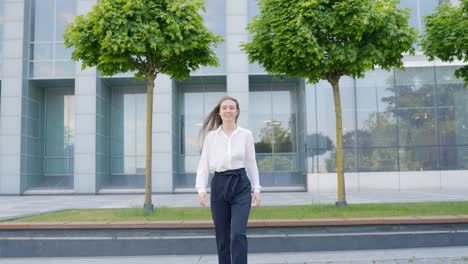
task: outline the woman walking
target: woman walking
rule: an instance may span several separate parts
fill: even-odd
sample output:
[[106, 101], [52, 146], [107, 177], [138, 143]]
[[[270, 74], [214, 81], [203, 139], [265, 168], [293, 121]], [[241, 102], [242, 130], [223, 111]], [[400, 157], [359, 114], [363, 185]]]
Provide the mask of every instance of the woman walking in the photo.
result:
[[[221, 99], [204, 121], [201, 133], [204, 139], [201, 156], [197, 169], [196, 186], [200, 205], [206, 206], [207, 195], [206, 188], [208, 181], [209, 173], [215, 173], [211, 183], [211, 194], [210, 205], [215, 228], [217, 248], [219, 264], [247, 264], [247, 245], [246, 228], [251, 206], [260, 206], [260, 192], [259, 175], [255, 155], [254, 140], [251, 131], [240, 127], [237, 123], [240, 111], [239, 104], [236, 99], [226, 96]], [[253, 204], [251, 192], [253, 190]]]

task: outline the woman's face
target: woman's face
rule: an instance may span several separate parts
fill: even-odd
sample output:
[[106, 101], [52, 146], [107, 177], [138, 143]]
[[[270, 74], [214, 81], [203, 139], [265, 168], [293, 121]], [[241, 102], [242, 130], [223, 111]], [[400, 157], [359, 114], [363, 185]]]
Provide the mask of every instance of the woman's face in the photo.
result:
[[220, 110], [219, 115], [220, 115], [223, 122], [235, 122], [236, 118], [238, 114], [238, 110], [237, 107], [236, 102], [228, 99], [223, 101], [220, 106]]

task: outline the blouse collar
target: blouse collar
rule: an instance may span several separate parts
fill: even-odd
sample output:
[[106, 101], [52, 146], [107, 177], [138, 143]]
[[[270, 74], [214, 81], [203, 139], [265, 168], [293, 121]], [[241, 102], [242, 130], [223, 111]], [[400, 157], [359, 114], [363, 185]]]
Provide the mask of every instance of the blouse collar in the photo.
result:
[[[239, 132], [241, 128], [239, 124], [236, 124], [236, 129], [232, 132], [231, 137], [238, 133]], [[216, 131], [217, 136], [221, 131], [222, 133], [226, 138], [227, 136], [224, 132], [223, 130], [222, 132], [222, 124], [221, 124]]]

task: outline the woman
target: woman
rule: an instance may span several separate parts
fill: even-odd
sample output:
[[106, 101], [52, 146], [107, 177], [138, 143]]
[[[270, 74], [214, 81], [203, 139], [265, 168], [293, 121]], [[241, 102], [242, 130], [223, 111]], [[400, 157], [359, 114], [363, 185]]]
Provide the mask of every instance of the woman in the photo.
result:
[[239, 104], [236, 99], [227, 96], [222, 98], [204, 121], [201, 134], [204, 138], [201, 156], [197, 169], [196, 186], [200, 205], [206, 206], [205, 202], [207, 198], [206, 189], [209, 173], [215, 173], [211, 183], [211, 210], [215, 228], [219, 264], [240, 264], [247, 263], [247, 245], [246, 228], [252, 202], [251, 192], [253, 189], [253, 206], [260, 206], [260, 194], [259, 175], [255, 155], [254, 141], [252, 134], [249, 130], [240, 127], [237, 123], [240, 111]]

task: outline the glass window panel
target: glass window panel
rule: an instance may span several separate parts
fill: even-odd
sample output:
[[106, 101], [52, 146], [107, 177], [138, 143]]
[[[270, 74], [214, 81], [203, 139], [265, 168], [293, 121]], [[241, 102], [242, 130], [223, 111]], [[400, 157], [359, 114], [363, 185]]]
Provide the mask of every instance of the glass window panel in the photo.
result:
[[316, 97], [315, 86], [306, 83], [305, 86], [305, 107], [306, 123], [305, 121], [306, 131], [307, 135], [310, 135], [317, 134], [317, 124], [316, 117], [317, 119], [316, 106]]
[[146, 113], [146, 100], [145, 87], [114, 87], [112, 90], [111, 100], [112, 104], [111, 117], [111, 151], [112, 155], [111, 168], [113, 176], [109, 184], [114, 186], [142, 188], [140, 176], [145, 174], [145, 169]]
[[[63, 43], [62, 45], [61, 43], [59, 44], [55, 44], [55, 59], [60, 60], [71, 60], [71, 57], [73, 50], [72, 48], [66, 48]], [[35, 52], [37, 52], [36, 50]]]
[[251, 91], [249, 94], [249, 101], [256, 102], [251, 104], [250, 103], [249, 110], [253, 113], [257, 115], [262, 115], [269, 116], [271, 120], [272, 111], [271, 92], [267, 91]]
[[252, 20], [253, 22], [253, 17], [258, 14], [259, 14], [260, 10], [259, 12], [258, 1], [256, 0], [248, 0], [248, 12], [249, 24]]
[[194, 174], [199, 161], [200, 149], [202, 142], [199, 142], [199, 133], [204, 119], [212, 110], [221, 97], [226, 95], [226, 77], [212, 76], [210, 77], [195, 77], [183, 82], [179, 83], [178, 88], [180, 92], [179, 100], [180, 114], [179, 118], [180, 126], [180, 136], [181, 142], [178, 165], [178, 173], [175, 182], [178, 187], [193, 187], [194, 181]]
[[439, 4], [442, 1], [440, 0], [419, 0], [420, 16], [421, 25], [420, 32], [421, 35], [424, 35], [425, 31], [425, 25], [424, 20], [427, 15], [434, 13], [436, 8]]
[[62, 36], [64, 32], [65, 26], [74, 20], [75, 16], [76, 5], [77, 1], [63, 0], [56, 0], [56, 23], [55, 40], [58, 41], [63, 39], [63, 37]]
[[74, 77], [75, 75], [75, 64], [73, 61], [69, 61], [67, 62], [55, 62], [55, 77]]
[[270, 129], [273, 134], [273, 152], [278, 152], [282, 153], [291, 152], [295, 152], [296, 149], [295, 144], [296, 140], [295, 135], [295, 120], [289, 115], [276, 115], [273, 121], [269, 123]]
[[[0, 21], [0, 36], [3, 36], [3, 30], [4, 18], [3, 5], [3, 0], [0, 0], [0, 16], [2, 19]], [[3, 58], [3, 38], [0, 44], [0, 59]], [[2, 70], [2, 66], [0, 64], [0, 72], [4, 72]], [[1, 91], [1, 86], [0, 88], [0, 93]]]
[[45, 173], [44, 171], [45, 176], [62, 175], [63, 175], [66, 170], [66, 168], [67, 160], [63, 158], [45, 158]]
[[372, 112], [363, 110], [357, 112], [358, 120], [359, 117], [368, 116], [363, 122], [359, 124], [359, 128], [357, 134], [357, 143], [358, 147], [385, 146], [397, 146], [397, 124], [395, 116], [392, 112]]
[[202, 17], [204, 18], [204, 22], [205, 26], [207, 26], [209, 30], [217, 34], [224, 35], [225, 31], [225, 16], [223, 15], [225, 10], [225, 5], [224, 1], [212, 0], [208, 0], [205, 2], [206, 12], [201, 12]]
[[438, 116], [439, 138], [439, 143], [442, 145], [457, 145], [468, 144], [468, 100], [461, 98], [459, 100], [459, 105], [455, 107], [438, 108]]
[[278, 172], [282, 172], [297, 171], [297, 161], [296, 159], [297, 155], [295, 154], [274, 154], [274, 171]]
[[468, 146], [440, 146], [440, 170], [461, 170], [468, 169]]
[[112, 157], [111, 162], [111, 170], [112, 174], [123, 174], [124, 170], [124, 158], [122, 157]]
[[31, 55], [31, 59], [34, 60], [53, 60], [53, 51], [52, 49], [53, 45], [51, 44], [42, 44], [36, 43], [38, 44], [31, 44], [31, 51], [32, 49]]
[[272, 102], [271, 103], [273, 107], [271, 108], [274, 117], [284, 114], [288, 115], [293, 112], [295, 112], [294, 109], [295, 105], [292, 102], [292, 95], [294, 88], [293, 84], [292, 83], [290, 87], [278, 86], [273, 86], [272, 99], [271, 97]]
[[49, 77], [52, 75], [53, 63], [49, 62], [30, 62], [30, 77], [40, 78], [43, 77]]
[[374, 172], [383, 171], [398, 171], [398, 148], [359, 148], [358, 151], [359, 172], [369, 172], [376, 171]]
[[123, 167], [123, 174], [127, 175], [131, 175], [136, 174], [136, 169], [135, 156], [124, 156], [123, 159], [124, 166]]
[[[397, 107], [402, 108], [429, 107], [434, 107], [434, 81], [435, 79], [433, 67], [419, 67], [417, 68], [408, 68], [404, 71], [396, 70], [396, 103]], [[395, 101], [389, 101], [390, 106], [395, 105]]]
[[200, 102], [203, 102], [203, 95], [202, 88], [201, 86], [197, 87], [196, 86], [192, 88], [190, 88], [190, 92], [184, 92], [183, 97], [183, 111], [184, 115], [203, 115], [204, 111], [203, 104], [200, 104]]
[[[209, 30], [218, 35], [225, 36], [225, 20], [226, 16], [224, 15], [225, 11], [225, 2], [216, 0], [209, 0], [205, 2], [206, 12], [201, 11], [200, 13], [204, 20], [204, 24]], [[198, 70], [192, 73], [193, 75], [208, 74], [221, 74], [225, 72], [225, 43], [221, 43], [216, 47], [212, 47], [217, 56], [219, 60], [219, 67], [202, 67]]]
[[196, 172], [197, 170], [198, 163], [200, 158], [200, 155], [185, 155], [185, 159], [183, 159], [184, 163], [182, 168], [184, 168], [184, 172]]
[[468, 90], [464, 88], [463, 80], [457, 79], [454, 75], [455, 70], [460, 67], [436, 67], [436, 73], [437, 95], [437, 106], [454, 106], [456, 98], [467, 98], [468, 94]]
[[201, 115], [188, 115], [184, 117], [183, 138], [184, 148], [185, 152], [183, 154], [200, 154], [200, 146], [203, 142], [199, 142], [199, 138], [198, 138], [201, 127], [202, 122], [204, 117]]
[[273, 154], [271, 153], [261, 153], [261, 154], [257, 152], [256, 157], [259, 172], [270, 172], [274, 171], [273, 156]]
[[[134, 156], [136, 153], [136, 144], [137, 131], [135, 126], [136, 120], [136, 109], [135, 94], [124, 94], [123, 122], [124, 122], [123, 127], [123, 139], [124, 147], [123, 152], [124, 156]], [[125, 161], [125, 165], [127, 165], [127, 161]]]
[[34, 12], [34, 34], [31, 40], [37, 42], [40, 41], [54, 41], [54, 10], [55, 0], [36, 0], [33, 2]]
[[418, 7], [418, 1], [420, 0], [401, 0], [398, 6], [400, 8], [409, 8], [411, 11], [411, 15], [409, 20], [408, 23], [411, 27], [414, 27], [419, 30], [419, 26]]
[[271, 115], [263, 115], [258, 114], [254, 115], [249, 115], [249, 128], [252, 132], [254, 137], [255, 144], [255, 148], [257, 153], [272, 153], [272, 131], [270, 126], [271, 120]]
[[120, 94], [117, 89], [114, 89], [112, 94], [111, 103], [111, 135], [112, 156], [123, 156], [124, 152], [123, 149], [124, 135], [124, 100], [123, 102], [124, 96], [121, 92]]
[[[336, 145], [336, 132], [335, 111], [333, 93], [331, 86], [328, 82], [320, 82], [316, 85], [317, 99], [317, 132], [331, 139], [334, 145]], [[356, 123], [355, 116], [354, 89], [349, 87], [349, 83], [344, 79], [344, 85], [340, 87], [340, 92], [342, 104], [342, 109], [343, 147], [351, 147], [355, 146], [355, 133]]]
[[399, 153], [400, 171], [411, 171], [434, 170], [438, 170], [438, 155], [439, 155], [437, 147], [420, 147], [416, 148], [399, 148]]
[[45, 151], [44, 155], [45, 165], [45, 175], [73, 175], [73, 167], [74, 143], [73, 143], [74, 127], [74, 99], [72, 94], [74, 89], [50, 88], [46, 90], [45, 125]]
[[[135, 150], [137, 155], [145, 155], [146, 151], [146, 97], [146, 93], [136, 93], [134, 98], [135, 106], [135, 115], [134, 119], [135, 135]], [[155, 126], [153, 123], [153, 127]]]
[[46, 100], [46, 122], [45, 126], [46, 132], [46, 141], [45, 150], [46, 156], [53, 156], [62, 157], [64, 153], [64, 144], [65, 140], [64, 131], [64, 96], [59, 94], [55, 94], [52, 92], [48, 92]]
[[[343, 168], [344, 172], [357, 172], [357, 160], [358, 156], [355, 150], [353, 149], [344, 149], [343, 152]], [[321, 166], [321, 170], [326, 170], [324, 171], [319, 171], [322, 172], [336, 172], [336, 153], [337, 152], [333, 151], [332, 152], [328, 152], [320, 157], [319, 158], [323, 159], [324, 164], [323, 165], [319, 163], [319, 166]]]
[[394, 85], [394, 72], [390, 70], [390, 72], [382, 70], [373, 70], [375, 71], [366, 72], [364, 78], [356, 79], [356, 98], [357, 106], [358, 110], [370, 110], [378, 112], [384, 111], [392, 107], [389, 103], [394, 98], [395, 94]]
[[397, 111], [398, 121], [398, 128], [399, 142], [400, 146], [418, 146], [437, 145], [436, 129], [435, 124], [435, 112], [433, 108], [421, 108], [419, 109], [400, 109]]
[[146, 159], [144, 155], [142, 156], [140, 155], [135, 157], [135, 173], [140, 175], [145, 174], [146, 168]]

